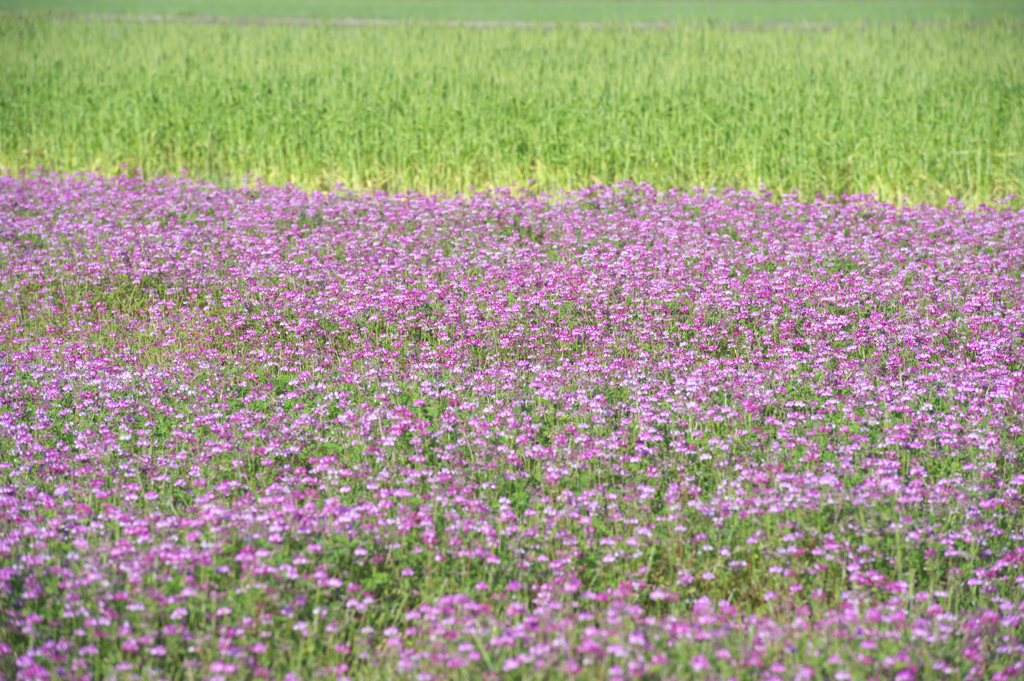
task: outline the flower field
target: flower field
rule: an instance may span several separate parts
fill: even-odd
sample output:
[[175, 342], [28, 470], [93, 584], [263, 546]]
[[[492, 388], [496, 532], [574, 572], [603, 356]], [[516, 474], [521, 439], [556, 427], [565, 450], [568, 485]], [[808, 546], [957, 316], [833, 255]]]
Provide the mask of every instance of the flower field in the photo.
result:
[[740, 191], [667, 191], [626, 183], [557, 194], [502, 190], [451, 197], [307, 192], [259, 185], [227, 190], [181, 177], [152, 180], [79, 174], [0, 179], [0, 679], [364, 679], [717, 678], [797, 680], [1019, 678], [1024, 671], [1024, 284], [1024, 212], [1004, 206], [893, 207], [867, 196], [798, 198]]

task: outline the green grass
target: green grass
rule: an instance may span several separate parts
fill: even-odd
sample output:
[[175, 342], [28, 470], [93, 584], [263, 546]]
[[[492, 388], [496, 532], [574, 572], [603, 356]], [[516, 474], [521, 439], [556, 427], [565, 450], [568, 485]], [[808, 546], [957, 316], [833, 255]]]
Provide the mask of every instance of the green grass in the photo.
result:
[[0, 0], [0, 9], [73, 13], [168, 15], [182, 14], [239, 17], [340, 17], [353, 18], [536, 21], [655, 21], [747, 23], [777, 22], [915, 21], [967, 20], [974, 21], [1008, 18], [1024, 18], [1024, 3], [1019, 0], [862, 0], [855, 2], [832, 0], [769, 1], [765, 0], [691, 0], [687, 1], [653, 0], [549, 0], [386, 0], [374, 2], [351, 0], [296, 0], [290, 2], [263, 0], [41, 0]]
[[349, 28], [81, 21], [0, 17], [0, 168], [118, 172], [123, 164], [152, 176], [189, 170], [224, 185], [241, 183], [250, 172], [269, 181], [323, 189], [340, 182], [350, 187], [452, 192], [478, 186], [517, 184], [532, 178], [549, 189], [631, 178], [664, 187], [732, 186], [829, 193], [878, 192], [882, 199], [942, 202], [951, 194], [973, 204], [1024, 191], [1024, 32], [1012, 24], [846, 27], [825, 31], [737, 31], [697, 25], [669, 30], [489, 29], [407, 26]]

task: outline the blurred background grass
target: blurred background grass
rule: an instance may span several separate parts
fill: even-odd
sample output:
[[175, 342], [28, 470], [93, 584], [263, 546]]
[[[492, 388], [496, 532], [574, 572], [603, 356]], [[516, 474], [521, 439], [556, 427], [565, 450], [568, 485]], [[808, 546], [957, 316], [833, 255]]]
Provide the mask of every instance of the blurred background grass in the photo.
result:
[[0, 0], [0, 9], [20, 11], [45, 11], [78, 14], [201, 15], [232, 17], [300, 17], [420, 20], [560, 21], [571, 22], [652, 22], [656, 21], [742, 23], [806, 22], [979, 21], [1024, 17], [1024, 0], [615, 0], [377, 0], [373, 2], [354, 0], [143, 0]]
[[828, 194], [877, 192], [883, 200], [943, 203], [950, 194], [973, 204], [1024, 191], [1024, 31], [1018, 23], [840, 26], [828, 30], [734, 29], [689, 24], [666, 30], [597, 29], [563, 26], [554, 29], [476, 28], [416, 25], [351, 27], [104, 21], [0, 16], [0, 165], [16, 172], [33, 169], [119, 171], [123, 165], [152, 177], [189, 168], [195, 175], [223, 184], [239, 184], [251, 173], [273, 183], [293, 182], [308, 188], [350, 187], [451, 193], [477, 187], [535, 182], [550, 189], [626, 179], [648, 181], [659, 187], [730, 186]]

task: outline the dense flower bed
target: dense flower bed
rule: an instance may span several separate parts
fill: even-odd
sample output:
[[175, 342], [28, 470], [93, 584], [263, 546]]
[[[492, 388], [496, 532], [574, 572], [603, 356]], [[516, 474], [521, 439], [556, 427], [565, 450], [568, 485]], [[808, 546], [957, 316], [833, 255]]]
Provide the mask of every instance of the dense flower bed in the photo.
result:
[[1011, 678], [1024, 672], [1024, 461], [1024, 213], [996, 207], [895, 208], [862, 196], [813, 201], [729, 191], [656, 193], [645, 185], [598, 186], [555, 197], [500, 191], [458, 197], [319, 195], [260, 186], [230, 191], [181, 179], [152, 181], [79, 175], [0, 179], [0, 678], [410, 678], [671, 677], [823, 679]]

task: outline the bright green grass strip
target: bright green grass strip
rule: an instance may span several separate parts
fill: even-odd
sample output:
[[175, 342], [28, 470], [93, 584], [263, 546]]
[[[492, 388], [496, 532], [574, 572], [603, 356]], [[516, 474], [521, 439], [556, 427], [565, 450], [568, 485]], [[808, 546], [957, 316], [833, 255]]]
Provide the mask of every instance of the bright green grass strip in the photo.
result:
[[964, 20], [973, 21], [1024, 17], [1024, 2], [1016, 0], [862, 0], [855, 2], [832, 0], [769, 1], [761, 0], [691, 0], [685, 1], [653, 0], [380, 0], [373, 2], [350, 0], [295, 0], [286, 3], [272, 0], [0, 0], [0, 9], [23, 11], [46, 11], [81, 14], [202, 15], [233, 17], [323, 17], [448, 20], [549, 21], [645, 21], [752, 23], [772, 22], [921, 21]]
[[667, 30], [481, 29], [411, 26], [351, 28], [120, 23], [0, 17], [0, 168], [119, 171], [122, 163], [154, 176], [190, 168], [194, 174], [225, 184], [241, 183], [250, 172], [272, 182], [326, 188], [340, 181], [351, 187], [452, 192], [478, 186], [518, 184], [532, 178], [545, 187], [569, 187], [628, 178], [666, 187], [732, 186], [829, 193], [878, 192], [882, 199], [943, 202], [951, 193], [973, 204], [1024, 190], [1024, 30], [1011, 25], [841, 28], [827, 31], [735, 30], [695, 27]]

